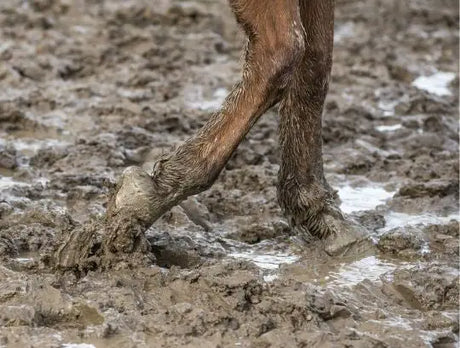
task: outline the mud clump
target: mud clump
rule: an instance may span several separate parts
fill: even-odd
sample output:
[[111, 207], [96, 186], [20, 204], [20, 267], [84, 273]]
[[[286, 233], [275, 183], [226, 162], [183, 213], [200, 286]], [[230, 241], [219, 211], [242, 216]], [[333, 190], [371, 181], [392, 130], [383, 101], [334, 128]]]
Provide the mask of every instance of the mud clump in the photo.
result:
[[420, 252], [424, 244], [424, 238], [423, 231], [419, 228], [410, 226], [403, 228], [397, 228], [390, 231], [384, 234], [379, 240], [377, 246], [382, 252], [393, 254], [400, 254], [400, 256], [415, 256], [415, 254]]
[[425, 228], [425, 232], [428, 237], [430, 241], [430, 247], [434, 254], [439, 254], [450, 255], [454, 260], [459, 254], [459, 232], [460, 230], [458, 221], [451, 221], [450, 223], [443, 225], [430, 225]]
[[15, 169], [17, 166], [17, 153], [13, 146], [5, 146], [4, 144], [0, 144], [0, 168], [9, 169]]
[[403, 187], [399, 190], [399, 195], [414, 198], [428, 196], [434, 196], [445, 197], [443, 196], [458, 194], [458, 183], [451, 181], [435, 181], [433, 180], [428, 183], [407, 185]]

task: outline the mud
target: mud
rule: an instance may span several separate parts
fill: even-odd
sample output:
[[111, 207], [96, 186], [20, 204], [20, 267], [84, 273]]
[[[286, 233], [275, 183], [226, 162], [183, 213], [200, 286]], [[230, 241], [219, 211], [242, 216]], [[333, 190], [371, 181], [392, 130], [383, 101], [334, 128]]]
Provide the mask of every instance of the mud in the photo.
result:
[[[277, 204], [275, 186], [279, 164], [276, 107], [254, 126], [214, 186], [167, 213], [148, 230], [137, 264], [120, 261], [108, 271], [88, 264], [84, 272], [64, 272], [53, 267], [52, 253], [74, 230], [86, 228], [84, 222], [102, 220], [115, 179], [131, 164], [150, 168], [155, 160], [195, 132], [218, 106], [239, 77], [243, 39], [224, 1], [198, 1], [8, 0], [0, 2], [0, 347], [437, 347], [457, 347], [459, 330], [458, 91], [458, 1], [337, 1], [334, 67], [324, 117], [324, 155], [327, 178], [335, 189], [343, 211], [367, 228], [375, 246], [350, 252], [346, 257], [330, 257], [317, 245], [306, 245], [290, 232]], [[94, 236], [88, 255], [96, 250], [104, 232], [93, 222]]]

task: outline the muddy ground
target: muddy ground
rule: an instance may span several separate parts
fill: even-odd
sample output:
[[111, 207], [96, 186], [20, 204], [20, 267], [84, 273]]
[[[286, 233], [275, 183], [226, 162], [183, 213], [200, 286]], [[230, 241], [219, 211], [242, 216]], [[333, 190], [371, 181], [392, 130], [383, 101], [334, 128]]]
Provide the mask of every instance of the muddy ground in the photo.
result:
[[373, 1], [337, 0], [334, 68], [324, 118], [324, 155], [328, 180], [338, 193], [342, 209], [363, 224], [370, 232], [375, 245], [367, 251], [333, 259], [293, 237], [277, 206], [275, 187], [279, 162], [276, 107], [261, 119], [238, 149], [215, 185], [187, 202], [196, 212], [188, 215], [178, 206], [147, 231], [157, 262], [149, 267], [129, 269], [125, 264], [107, 272], [93, 271], [79, 279], [75, 274], [58, 272], [49, 266], [49, 256], [63, 238], [81, 223], [104, 214], [108, 192], [124, 167], [150, 163], [198, 130], [239, 77], [243, 38], [223, 0], [208, 1], [138, 0], [1, 0], [0, 13], [0, 347], [444, 347], [457, 347], [459, 329], [458, 210], [458, 1], [451, 0]]

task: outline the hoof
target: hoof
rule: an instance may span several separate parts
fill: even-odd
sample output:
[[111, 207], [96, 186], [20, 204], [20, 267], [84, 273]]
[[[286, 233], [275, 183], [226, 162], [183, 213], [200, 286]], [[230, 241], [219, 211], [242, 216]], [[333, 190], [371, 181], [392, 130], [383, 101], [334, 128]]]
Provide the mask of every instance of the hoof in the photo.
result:
[[327, 238], [335, 235], [338, 233], [340, 226], [340, 221], [345, 220], [340, 210], [332, 203], [328, 203], [324, 210], [315, 212], [313, 210], [306, 208], [301, 215], [301, 218], [292, 217], [290, 220], [290, 224], [293, 228], [294, 234], [300, 237], [307, 243], [311, 243], [315, 241], [328, 239]]
[[132, 166], [125, 169], [118, 183], [116, 192], [109, 208], [109, 215], [116, 215], [120, 213], [127, 217], [134, 218], [147, 224], [151, 222], [155, 215], [155, 204], [153, 204], [154, 198], [156, 194], [154, 183], [150, 175], [141, 168], [136, 166]]
[[325, 212], [317, 215], [311, 215], [303, 223], [293, 225], [294, 234], [300, 237], [308, 244], [315, 244], [319, 242], [324, 245], [324, 251], [331, 256], [345, 256], [354, 253], [356, 254], [364, 252], [372, 247], [372, 243], [369, 237], [368, 231], [362, 226], [348, 217], [344, 217], [339, 209], [333, 204], [329, 204]]
[[57, 268], [65, 270], [74, 270], [82, 272], [100, 267], [110, 267], [122, 260], [128, 260], [130, 265], [142, 259], [139, 255], [145, 255], [146, 260], [151, 260], [150, 245], [144, 236], [144, 232], [155, 217], [156, 206], [154, 205], [155, 187], [152, 179], [145, 171], [138, 167], [129, 167], [124, 171], [110, 200], [105, 221], [92, 221], [73, 230], [54, 254], [54, 263]]
[[159, 195], [155, 190], [155, 185], [151, 176], [140, 167], [133, 166], [125, 169], [117, 185], [116, 190], [111, 199], [109, 205], [106, 219], [103, 243], [106, 254], [131, 254], [137, 252], [149, 252], [150, 247], [144, 235], [144, 233], [157, 217], [158, 205], [156, 204]]

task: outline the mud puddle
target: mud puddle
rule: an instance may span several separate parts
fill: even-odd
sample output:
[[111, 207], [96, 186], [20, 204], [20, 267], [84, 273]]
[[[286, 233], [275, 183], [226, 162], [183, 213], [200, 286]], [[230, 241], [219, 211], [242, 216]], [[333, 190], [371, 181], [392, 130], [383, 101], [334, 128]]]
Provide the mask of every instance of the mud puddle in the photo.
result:
[[345, 213], [349, 214], [354, 212], [372, 210], [380, 205], [384, 205], [387, 201], [393, 197], [395, 191], [388, 191], [383, 185], [375, 183], [368, 183], [364, 186], [356, 186], [346, 185], [338, 188], [338, 194], [341, 201], [340, 209]]
[[428, 225], [432, 224], [437, 225], [443, 225], [447, 224], [452, 221], [460, 221], [460, 214], [453, 214], [445, 216], [441, 216], [428, 213], [424, 214], [416, 215], [394, 212], [389, 212], [385, 217], [386, 226], [380, 230], [384, 232], [400, 226], [423, 225]]
[[432, 94], [439, 96], [449, 96], [453, 94], [448, 87], [455, 78], [456, 74], [452, 72], [444, 72], [440, 71], [428, 76], [419, 76], [413, 81], [412, 85], [422, 90], [424, 90]]
[[264, 253], [260, 251], [252, 250], [244, 252], [243, 251], [231, 253], [227, 255], [232, 258], [249, 261], [254, 264], [260, 269], [263, 276], [263, 280], [266, 282], [271, 282], [279, 277], [280, 269], [281, 266], [291, 264], [297, 261], [300, 258], [293, 253], [291, 254], [279, 252]]
[[280, 265], [285, 264], [289, 264], [295, 262], [298, 258], [297, 256], [279, 253], [272, 254], [268, 254], [258, 253], [254, 251], [249, 252], [238, 252], [229, 254], [229, 256], [235, 258], [240, 259], [249, 260], [253, 262], [260, 268], [266, 270], [274, 270], [278, 269]]

